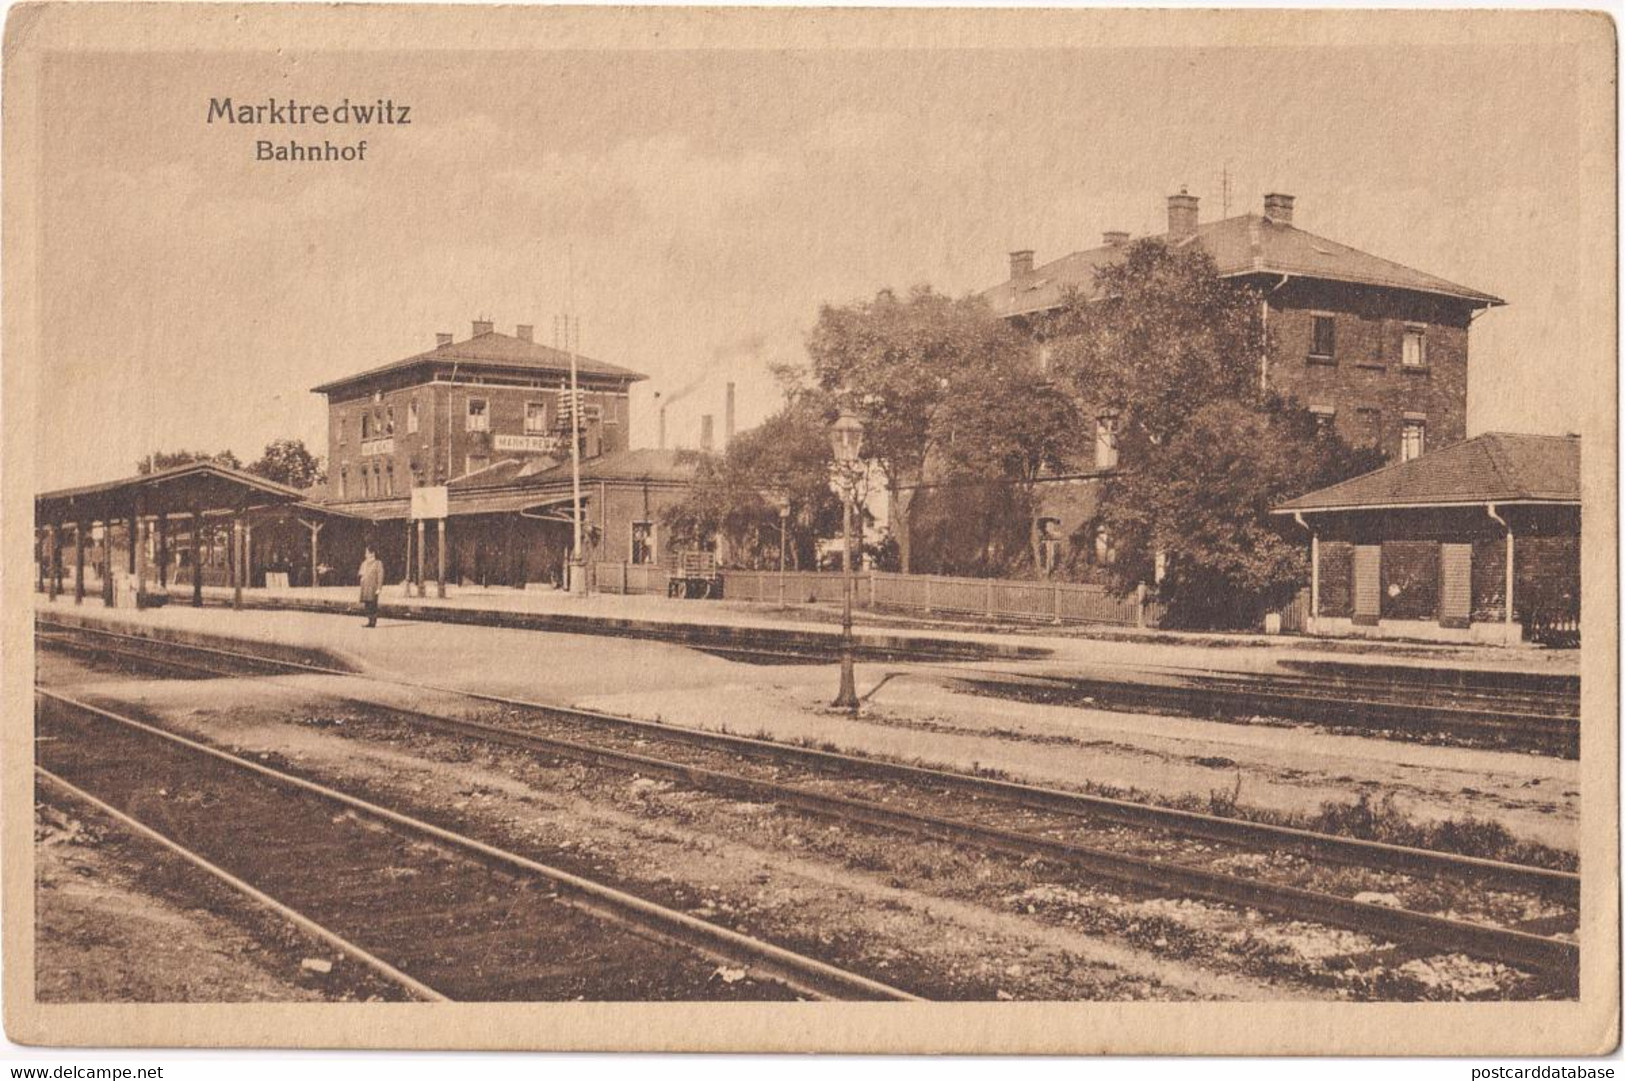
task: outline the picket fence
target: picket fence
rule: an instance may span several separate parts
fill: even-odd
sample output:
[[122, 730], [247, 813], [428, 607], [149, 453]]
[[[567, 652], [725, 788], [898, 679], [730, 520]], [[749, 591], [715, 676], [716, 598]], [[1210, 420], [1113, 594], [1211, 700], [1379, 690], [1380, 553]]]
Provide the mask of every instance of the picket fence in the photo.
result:
[[[863, 608], [969, 615], [1044, 622], [1156, 627], [1163, 615], [1163, 605], [1146, 597], [1144, 591], [1124, 597], [1113, 595], [1104, 585], [1051, 581], [996, 579], [860, 571], [854, 578], [854, 604]], [[723, 596], [729, 600], [781, 604], [840, 603], [846, 580], [840, 572], [725, 570], [720, 571]], [[666, 593], [668, 580], [664, 567], [601, 562], [594, 567], [594, 588], [607, 593]]]

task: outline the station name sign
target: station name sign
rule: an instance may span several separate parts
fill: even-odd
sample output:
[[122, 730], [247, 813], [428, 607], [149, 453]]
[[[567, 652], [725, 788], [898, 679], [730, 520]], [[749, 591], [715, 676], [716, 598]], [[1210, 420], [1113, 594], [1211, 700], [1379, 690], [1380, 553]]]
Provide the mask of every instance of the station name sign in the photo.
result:
[[494, 449], [501, 451], [512, 451], [551, 454], [555, 454], [560, 450], [563, 441], [559, 437], [548, 435], [530, 435], [498, 434], [493, 437]]
[[361, 442], [361, 456], [373, 456], [394, 454], [394, 441], [392, 437], [386, 437]]
[[411, 502], [410, 513], [413, 520], [430, 520], [447, 518], [448, 512], [448, 488], [443, 486], [415, 487], [411, 488]]

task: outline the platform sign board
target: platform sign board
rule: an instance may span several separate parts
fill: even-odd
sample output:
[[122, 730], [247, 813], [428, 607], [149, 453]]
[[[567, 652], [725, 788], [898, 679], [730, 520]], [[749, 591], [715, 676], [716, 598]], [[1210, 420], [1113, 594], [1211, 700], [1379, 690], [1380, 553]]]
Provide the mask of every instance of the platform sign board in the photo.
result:
[[448, 513], [448, 490], [446, 486], [429, 486], [411, 488], [411, 519], [416, 520], [444, 519]]

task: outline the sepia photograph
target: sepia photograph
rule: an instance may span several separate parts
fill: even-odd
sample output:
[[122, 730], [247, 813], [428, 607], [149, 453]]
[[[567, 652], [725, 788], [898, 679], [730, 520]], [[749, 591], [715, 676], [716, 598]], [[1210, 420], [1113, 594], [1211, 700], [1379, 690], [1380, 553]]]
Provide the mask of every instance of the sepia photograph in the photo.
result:
[[1174, 1054], [1610, 1054], [1619, 1026], [1616, 28], [1599, 12], [704, 9], [43, 3], [10, 8], [4, 68], [5, 1020], [10, 1040], [41, 1045]]

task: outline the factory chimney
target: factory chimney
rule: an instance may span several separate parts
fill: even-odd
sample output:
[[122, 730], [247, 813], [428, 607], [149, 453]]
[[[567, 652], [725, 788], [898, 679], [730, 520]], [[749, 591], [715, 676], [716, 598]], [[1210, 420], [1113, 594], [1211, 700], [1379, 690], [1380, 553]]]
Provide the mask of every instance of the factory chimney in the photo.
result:
[[703, 414], [700, 419], [699, 449], [705, 453], [713, 452], [714, 436], [714, 416], [710, 414]]
[[736, 413], [736, 384], [730, 380], [726, 385], [724, 431], [724, 447], [730, 446], [735, 435]]

